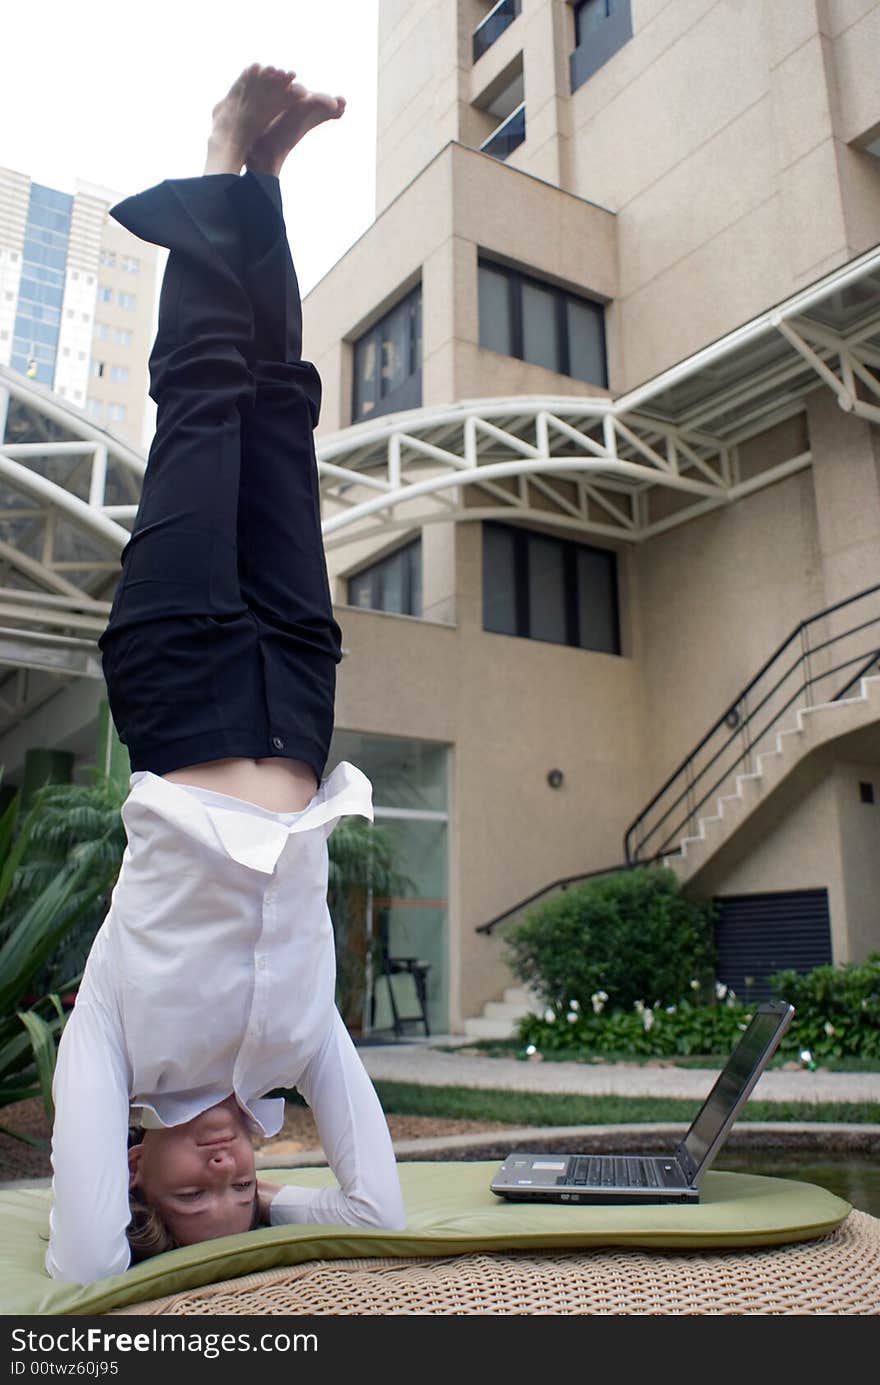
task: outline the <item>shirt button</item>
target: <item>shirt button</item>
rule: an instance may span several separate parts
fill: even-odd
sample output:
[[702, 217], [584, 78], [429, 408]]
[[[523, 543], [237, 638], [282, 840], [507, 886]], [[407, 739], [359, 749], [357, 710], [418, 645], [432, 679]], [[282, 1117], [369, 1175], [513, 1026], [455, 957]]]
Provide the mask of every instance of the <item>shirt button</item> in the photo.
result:
[[280, 751], [284, 749], [284, 740], [277, 735], [272, 737], [272, 745], [275, 750]]

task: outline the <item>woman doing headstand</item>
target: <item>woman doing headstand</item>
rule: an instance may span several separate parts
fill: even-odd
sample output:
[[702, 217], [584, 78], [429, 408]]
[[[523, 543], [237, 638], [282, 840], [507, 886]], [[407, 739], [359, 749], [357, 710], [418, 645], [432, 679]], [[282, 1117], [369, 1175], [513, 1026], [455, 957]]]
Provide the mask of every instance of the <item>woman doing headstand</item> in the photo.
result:
[[[371, 785], [346, 761], [325, 778], [341, 632], [333, 618], [322, 539], [313, 437], [322, 395], [318, 371], [301, 357], [301, 304], [286, 235], [277, 176], [285, 156], [310, 127], [343, 114], [344, 99], [306, 91], [288, 72], [253, 64], [217, 105], [203, 177], [166, 181], [117, 205], [111, 214], [132, 232], [169, 249], [150, 370], [157, 421], [138, 511], [101, 647], [111, 711], [132, 763], [131, 789], [122, 810], [128, 843], [109, 911], [91, 950], [73, 1012], [60, 1042], [54, 1087], [53, 1198], [46, 1266], [51, 1276], [84, 1282], [124, 1271], [131, 1259], [270, 1222], [321, 1222], [400, 1227], [404, 1214], [392, 1146], [379, 1102], [334, 1004], [334, 943], [326, 899], [329, 834], [345, 813], [372, 818]], [[284, 1102], [265, 1093], [295, 1084], [309, 1103], [337, 1185], [312, 1189], [257, 1181], [250, 1136], [279, 1131]], [[131, 1112], [139, 1131], [128, 1148]]]

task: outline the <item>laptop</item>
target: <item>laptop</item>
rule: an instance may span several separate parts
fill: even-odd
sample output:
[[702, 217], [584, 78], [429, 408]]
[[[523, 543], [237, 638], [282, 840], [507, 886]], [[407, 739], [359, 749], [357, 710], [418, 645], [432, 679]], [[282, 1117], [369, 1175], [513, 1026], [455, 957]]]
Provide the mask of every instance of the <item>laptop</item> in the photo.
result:
[[791, 1020], [795, 1008], [786, 1002], [761, 1003], [692, 1123], [683, 1141], [670, 1154], [622, 1153], [571, 1155], [519, 1152], [508, 1155], [489, 1186], [500, 1197], [516, 1201], [604, 1204], [695, 1203], [700, 1201], [699, 1182], [723, 1146], [734, 1123]]

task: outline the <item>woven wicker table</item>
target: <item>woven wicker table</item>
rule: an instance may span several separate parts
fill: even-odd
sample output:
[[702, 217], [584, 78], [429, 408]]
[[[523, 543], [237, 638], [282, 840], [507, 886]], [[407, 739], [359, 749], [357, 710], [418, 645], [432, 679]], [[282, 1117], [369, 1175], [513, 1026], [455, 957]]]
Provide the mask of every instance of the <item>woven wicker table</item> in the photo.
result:
[[713, 1252], [599, 1248], [563, 1253], [473, 1253], [444, 1258], [391, 1258], [320, 1260], [258, 1273], [118, 1310], [124, 1314], [225, 1315], [386, 1315], [390, 1314], [635, 1315], [877, 1315], [880, 1311], [880, 1220], [854, 1210], [837, 1230], [817, 1240], [764, 1248]]

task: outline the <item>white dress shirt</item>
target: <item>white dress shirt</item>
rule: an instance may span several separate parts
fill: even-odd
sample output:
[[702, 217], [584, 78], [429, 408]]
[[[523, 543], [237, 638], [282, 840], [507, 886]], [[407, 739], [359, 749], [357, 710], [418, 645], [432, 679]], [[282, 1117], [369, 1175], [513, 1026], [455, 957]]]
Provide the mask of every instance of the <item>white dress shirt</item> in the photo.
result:
[[[283, 1122], [284, 1100], [263, 1097], [271, 1088], [295, 1086], [321, 1050], [336, 1053], [335, 948], [327, 901], [328, 837], [341, 817], [353, 813], [373, 820], [371, 783], [355, 766], [343, 761], [322, 783], [304, 811], [282, 815], [213, 791], [173, 782], [148, 772], [134, 773], [122, 814], [128, 842], [108, 913], [94, 941], [72, 1013], [62, 1034], [54, 1083], [56, 1116], [52, 1147], [54, 1200], [45, 1268], [54, 1277], [87, 1281], [123, 1271], [129, 1265], [127, 1136], [130, 1106], [144, 1125], [183, 1124], [233, 1092], [254, 1133], [276, 1134]], [[285, 1217], [283, 1195], [271, 1219], [320, 1219], [317, 1215]]]

